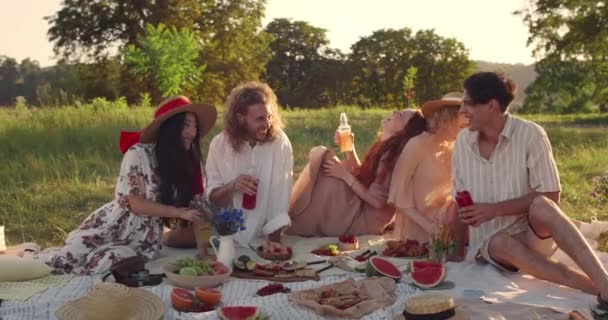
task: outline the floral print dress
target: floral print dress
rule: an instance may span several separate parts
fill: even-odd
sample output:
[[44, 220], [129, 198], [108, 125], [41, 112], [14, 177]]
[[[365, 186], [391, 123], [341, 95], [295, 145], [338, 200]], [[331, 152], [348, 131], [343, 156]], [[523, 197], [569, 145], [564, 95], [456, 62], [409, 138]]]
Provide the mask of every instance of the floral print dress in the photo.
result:
[[83, 275], [87, 275], [107, 272], [113, 263], [131, 256], [140, 255], [149, 260], [157, 256], [161, 248], [161, 239], [163, 224], [162, 218], [137, 215], [130, 210], [127, 199], [127, 195], [137, 195], [149, 200], [157, 201], [159, 194], [159, 177], [156, 171], [157, 165], [154, 149], [156, 144], [144, 144], [138, 143], [131, 147], [124, 155], [116, 187], [114, 200], [104, 205], [95, 211], [75, 230], [69, 234], [63, 247], [56, 247], [43, 250], [33, 258], [45, 263], [55, 269], [54, 273], [60, 274], [69, 273]]

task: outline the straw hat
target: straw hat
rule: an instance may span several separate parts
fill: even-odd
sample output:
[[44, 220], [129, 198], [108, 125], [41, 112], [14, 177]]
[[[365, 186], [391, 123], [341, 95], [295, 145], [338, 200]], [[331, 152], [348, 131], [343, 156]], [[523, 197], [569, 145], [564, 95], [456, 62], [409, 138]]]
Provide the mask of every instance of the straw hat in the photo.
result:
[[154, 114], [154, 118], [150, 124], [138, 132], [121, 132], [119, 145], [123, 154], [133, 145], [139, 142], [146, 143], [151, 143], [156, 142], [160, 127], [166, 120], [179, 113], [190, 112], [196, 115], [198, 123], [199, 136], [202, 137], [208, 133], [213, 127], [217, 118], [217, 112], [214, 106], [203, 104], [192, 104], [189, 99], [183, 96], [171, 96], [163, 101], [158, 105]]
[[122, 319], [137, 320], [158, 320], [164, 315], [164, 305], [162, 301], [159, 297], [152, 293], [143, 289], [127, 287], [121, 284], [113, 283], [100, 283], [93, 288], [87, 295], [78, 299], [64, 304], [55, 312], [55, 316], [60, 320], [92, 320], [113, 319], [118, 320]]
[[442, 108], [462, 105], [463, 97], [462, 93], [456, 92], [450, 92], [445, 95], [439, 100], [433, 100], [425, 102], [422, 106], [421, 109], [423, 116], [426, 118], [435, 112]]

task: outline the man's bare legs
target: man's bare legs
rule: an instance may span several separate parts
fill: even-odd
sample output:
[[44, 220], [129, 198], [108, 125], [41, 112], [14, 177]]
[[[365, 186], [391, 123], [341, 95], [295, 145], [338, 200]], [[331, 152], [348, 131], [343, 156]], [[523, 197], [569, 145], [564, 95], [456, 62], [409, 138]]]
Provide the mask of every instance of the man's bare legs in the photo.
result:
[[517, 268], [522, 272], [532, 275], [537, 278], [584, 291], [596, 295], [598, 291], [588, 276], [563, 264], [553, 260], [532, 250], [525, 245], [526, 239], [523, 233], [512, 236], [505, 233], [498, 233], [492, 239], [490, 243], [489, 250], [492, 259], [506, 267], [513, 266]]
[[525, 244], [525, 239], [510, 236], [502, 233], [494, 237], [490, 244], [489, 250], [492, 257], [498, 262], [513, 265], [521, 270], [538, 278], [579, 289], [589, 293], [600, 294], [603, 300], [608, 299], [608, 274], [591, 248], [578, 229], [554, 202], [545, 197], [541, 196], [535, 199], [530, 207], [529, 214], [530, 223], [540, 238], [552, 236], [559, 248], [569, 255], [586, 274], [586, 275], [574, 270], [563, 264], [549, 259], [529, 249]]

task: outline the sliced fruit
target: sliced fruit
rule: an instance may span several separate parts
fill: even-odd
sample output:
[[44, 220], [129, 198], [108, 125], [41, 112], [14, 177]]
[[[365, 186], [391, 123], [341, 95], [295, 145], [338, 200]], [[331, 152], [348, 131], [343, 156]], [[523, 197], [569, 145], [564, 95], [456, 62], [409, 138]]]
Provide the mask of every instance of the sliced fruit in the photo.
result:
[[237, 258], [237, 259], [243, 263], [244, 264], [245, 264], [250, 261], [252, 261], [251, 257], [250, 257], [247, 255], [242, 255]]
[[374, 256], [369, 259], [366, 272], [367, 277], [376, 276], [383, 276], [391, 278], [398, 282], [401, 278], [402, 274], [398, 268], [392, 263], [382, 258]]
[[258, 311], [257, 307], [253, 306], [231, 306], [227, 307], [222, 307], [217, 310], [218, 314], [222, 320], [249, 320], [253, 319], [258, 315]]
[[173, 307], [177, 310], [183, 312], [206, 312], [214, 310], [213, 306], [209, 305], [205, 303], [201, 303], [198, 298], [193, 295], [190, 291], [180, 288], [174, 288], [171, 293], [171, 302]]
[[411, 272], [429, 267], [438, 267], [440, 268], [444, 266], [440, 263], [433, 262], [427, 261], [415, 260], [410, 262], [410, 270]]
[[254, 261], [248, 261], [245, 266], [247, 271], [251, 271], [255, 269], [257, 265], [258, 264]]
[[246, 266], [243, 262], [238, 259], [235, 259], [233, 262], [234, 267], [238, 270], [245, 271], [247, 271]]
[[438, 285], [444, 280], [446, 272], [444, 267], [428, 267], [413, 271], [410, 276], [412, 279], [415, 285], [421, 288], [432, 288]]
[[212, 267], [215, 274], [224, 274], [229, 272], [231, 270], [222, 263], [218, 261], [214, 261], [213, 263], [212, 261]]
[[330, 244], [326, 246], [327, 249], [332, 250], [338, 250], [338, 245], [334, 244]]
[[174, 288], [171, 292], [171, 301], [172, 305], [176, 310], [181, 311], [188, 311], [192, 309], [193, 305], [193, 294], [189, 291], [185, 289], [179, 288]]
[[183, 267], [185, 268], [181, 268], [179, 274], [182, 275], [196, 276], [199, 275], [199, 274], [195, 268], [193, 267]]
[[214, 306], [220, 302], [222, 295], [222, 293], [218, 290], [214, 289], [210, 289], [198, 288], [199, 287], [195, 288], [195, 292], [196, 296], [200, 302], [210, 306]]
[[200, 276], [201, 275], [202, 275], [204, 271], [203, 270], [201, 267], [197, 266], [193, 267], [194, 270], [196, 270], [196, 275]]

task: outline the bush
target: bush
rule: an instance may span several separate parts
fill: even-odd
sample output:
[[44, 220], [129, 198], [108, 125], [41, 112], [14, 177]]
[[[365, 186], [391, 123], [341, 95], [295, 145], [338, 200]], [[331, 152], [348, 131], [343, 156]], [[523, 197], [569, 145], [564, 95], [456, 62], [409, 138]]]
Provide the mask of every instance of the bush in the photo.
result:
[[139, 99], [137, 105], [139, 107], [150, 107], [152, 106], [152, 102], [150, 94], [146, 92], [144, 92], [139, 94]]
[[90, 103], [90, 105], [95, 112], [99, 112], [117, 110], [124, 110], [128, 109], [127, 101], [125, 97], [121, 97], [114, 101], [109, 101], [103, 97], [98, 97], [93, 99]]

